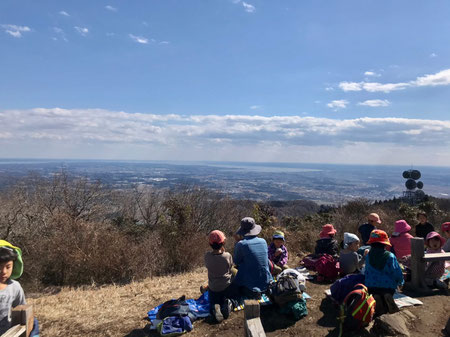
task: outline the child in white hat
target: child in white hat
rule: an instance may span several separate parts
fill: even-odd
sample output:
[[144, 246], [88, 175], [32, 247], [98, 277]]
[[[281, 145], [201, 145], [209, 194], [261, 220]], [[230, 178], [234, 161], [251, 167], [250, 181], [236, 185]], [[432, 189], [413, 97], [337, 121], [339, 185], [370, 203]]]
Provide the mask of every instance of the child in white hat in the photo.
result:
[[[343, 249], [340, 254], [339, 260], [340, 264], [341, 276], [354, 273], [359, 273], [364, 263], [363, 257], [357, 253], [359, 246], [360, 241], [357, 235], [350, 233], [345, 232], [344, 234]], [[368, 255], [368, 250], [364, 250], [364, 256]]]

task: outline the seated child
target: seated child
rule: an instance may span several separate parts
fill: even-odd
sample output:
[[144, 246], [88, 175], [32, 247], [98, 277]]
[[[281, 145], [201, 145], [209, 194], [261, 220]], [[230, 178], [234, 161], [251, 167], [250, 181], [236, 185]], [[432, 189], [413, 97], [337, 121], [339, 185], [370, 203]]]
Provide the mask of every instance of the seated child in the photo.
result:
[[[364, 259], [357, 253], [359, 246], [360, 241], [356, 234], [349, 233], [345, 232], [344, 234], [343, 249], [340, 254], [339, 260], [340, 264], [341, 275], [343, 276], [354, 273], [359, 273], [361, 269], [364, 264]], [[367, 248], [364, 252], [364, 256], [368, 255], [369, 250]]]
[[319, 233], [320, 239], [316, 241], [315, 254], [317, 255], [324, 254], [328, 254], [334, 257], [338, 257], [338, 243], [335, 239], [336, 230], [332, 224], [327, 224], [322, 227], [322, 231]]
[[0, 335], [4, 334], [10, 327], [11, 323], [11, 309], [19, 305], [26, 304], [25, 299], [24, 292], [19, 282], [15, 281], [14, 279], [19, 278], [23, 271], [23, 265], [21, 255], [22, 254], [20, 248], [13, 246], [8, 242], [0, 239]]
[[268, 256], [269, 260], [270, 268], [272, 275], [277, 275], [283, 271], [283, 270], [288, 268], [287, 264], [288, 258], [288, 252], [286, 246], [284, 245], [285, 241], [284, 233], [281, 231], [275, 231], [272, 237], [272, 242], [268, 248]]
[[399, 220], [395, 222], [395, 226], [394, 231], [390, 239], [390, 244], [391, 242], [393, 250], [398, 260], [400, 260], [409, 255], [411, 255], [411, 239], [413, 236], [408, 232], [412, 229], [405, 220]]
[[386, 232], [377, 229], [372, 231], [368, 243], [371, 248], [365, 259], [365, 284], [368, 288], [369, 293], [373, 295], [376, 301], [376, 315], [378, 316], [387, 312], [392, 313], [399, 310], [393, 299], [393, 295], [398, 286], [402, 286], [404, 282], [401, 268], [394, 254], [386, 250], [386, 246], [392, 246]]
[[[427, 264], [425, 272], [425, 281], [428, 286], [435, 287], [441, 289], [447, 289], [447, 285], [443, 282], [439, 280], [441, 276], [445, 273], [445, 261], [432, 261]], [[426, 244], [427, 248], [426, 253], [444, 253], [442, 247], [445, 243], [445, 239], [440, 236], [437, 232], [429, 232], [426, 237]]]
[[450, 222], [446, 222], [442, 224], [441, 229], [443, 236], [443, 237], [447, 239], [445, 243], [442, 248], [445, 252], [450, 252]]
[[209, 297], [211, 312], [214, 318], [219, 322], [228, 317], [232, 307], [231, 301], [227, 298], [228, 296], [227, 291], [231, 283], [232, 277], [232, 273], [233, 259], [230, 253], [225, 252], [224, 246], [226, 239], [224, 233], [218, 230], [213, 230], [209, 235], [209, 243], [212, 249], [205, 254], [205, 265], [208, 271], [208, 279]]

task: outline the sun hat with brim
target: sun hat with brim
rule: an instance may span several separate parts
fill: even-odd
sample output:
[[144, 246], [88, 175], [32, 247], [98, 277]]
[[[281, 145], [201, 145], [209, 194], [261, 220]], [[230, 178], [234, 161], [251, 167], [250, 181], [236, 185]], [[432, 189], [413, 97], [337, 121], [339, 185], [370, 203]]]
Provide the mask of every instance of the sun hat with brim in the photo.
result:
[[241, 220], [241, 221], [239, 230], [235, 233], [238, 235], [245, 236], [254, 236], [258, 235], [261, 231], [261, 226], [256, 224], [255, 220], [250, 217], [246, 217]]
[[378, 214], [376, 213], [372, 213], [368, 215], [368, 220], [373, 221], [379, 224], [381, 224], [381, 220]]
[[14, 260], [13, 266], [13, 270], [10, 278], [12, 279], [16, 279], [20, 277], [22, 275], [23, 271], [23, 266], [22, 253], [21, 249], [15, 246], [4, 240], [0, 240], [0, 248], [12, 249], [13, 250], [17, 253], [17, 258], [15, 262]]
[[281, 231], [275, 231], [272, 237], [272, 239], [282, 239], [284, 242], [285, 238], [284, 233]]
[[439, 233], [433, 231], [433, 232], [428, 233], [426, 237], [426, 242], [431, 239], [437, 237], [440, 239], [441, 243], [441, 247], [445, 244], [446, 240], [442, 237], [441, 237]]
[[322, 238], [326, 238], [330, 236], [331, 235], [335, 235], [337, 231], [336, 230], [333, 226], [332, 224], [327, 224], [322, 227], [322, 230], [319, 235], [321, 239]]
[[380, 243], [386, 245], [391, 246], [387, 233], [385, 231], [376, 229], [377, 230], [373, 230], [370, 234], [370, 237], [367, 243], [367, 244]]
[[446, 231], [450, 231], [450, 222], [446, 222], [441, 225], [441, 229], [443, 232]]
[[219, 230], [213, 230], [209, 235], [209, 243], [212, 244], [221, 244], [225, 242], [226, 238], [225, 234]]
[[400, 235], [402, 233], [408, 232], [411, 230], [411, 226], [404, 220], [399, 220], [395, 222], [395, 226], [393, 235], [396, 236]]

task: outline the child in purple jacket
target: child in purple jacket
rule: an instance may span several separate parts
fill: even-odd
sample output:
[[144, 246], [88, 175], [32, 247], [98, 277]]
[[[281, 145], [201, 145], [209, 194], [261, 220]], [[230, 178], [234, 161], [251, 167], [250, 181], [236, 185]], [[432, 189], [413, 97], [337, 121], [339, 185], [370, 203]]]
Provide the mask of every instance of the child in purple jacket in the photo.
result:
[[275, 231], [272, 237], [272, 242], [268, 248], [268, 254], [270, 269], [272, 275], [278, 275], [283, 270], [289, 268], [287, 265], [288, 257], [288, 252], [286, 246], [284, 245], [285, 241], [285, 237], [283, 231]]

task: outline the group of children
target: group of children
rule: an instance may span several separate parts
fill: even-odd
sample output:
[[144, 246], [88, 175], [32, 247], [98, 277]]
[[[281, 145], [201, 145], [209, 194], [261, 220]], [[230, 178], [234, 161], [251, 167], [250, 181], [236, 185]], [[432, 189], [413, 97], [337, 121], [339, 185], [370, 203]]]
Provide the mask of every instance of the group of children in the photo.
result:
[[[411, 250], [410, 240], [413, 236], [409, 233], [411, 226], [404, 220], [395, 221], [395, 228], [390, 239], [385, 231], [376, 228], [381, 222], [380, 217], [374, 213], [368, 215], [368, 223], [360, 226], [359, 231], [364, 246], [360, 247], [360, 238], [355, 234], [346, 232], [340, 245], [336, 239], [336, 230], [331, 223], [323, 226], [316, 243], [315, 252], [316, 257], [327, 253], [339, 261], [340, 276], [363, 273], [365, 277], [365, 285], [378, 301], [380, 306], [385, 306], [389, 312], [396, 311], [396, 307], [393, 297], [395, 290], [403, 285], [404, 281], [402, 268], [399, 261], [407, 265]], [[226, 300], [233, 293], [229, 289], [236, 271], [231, 254], [224, 251], [225, 235], [216, 229], [209, 234], [209, 242], [213, 250], [205, 254], [205, 264], [208, 270], [208, 277], [212, 312], [218, 321], [228, 316], [232, 304]], [[450, 252], [450, 222], [443, 223], [441, 228], [443, 237], [433, 230], [429, 231], [431, 225], [426, 222], [426, 215], [419, 213], [418, 217], [421, 222], [416, 226], [416, 234], [425, 235], [426, 253]], [[280, 231], [273, 232], [272, 240], [267, 250], [267, 255], [270, 273], [275, 276], [287, 268], [288, 256], [284, 233]], [[445, 273], [445, 261], [436, 261], [428, 264], [426, 271], [426, 279], [429, 286], [447, 288], [447, 285], [438, 279]], [[255, 273], [262, 272], [255, 269]]]

